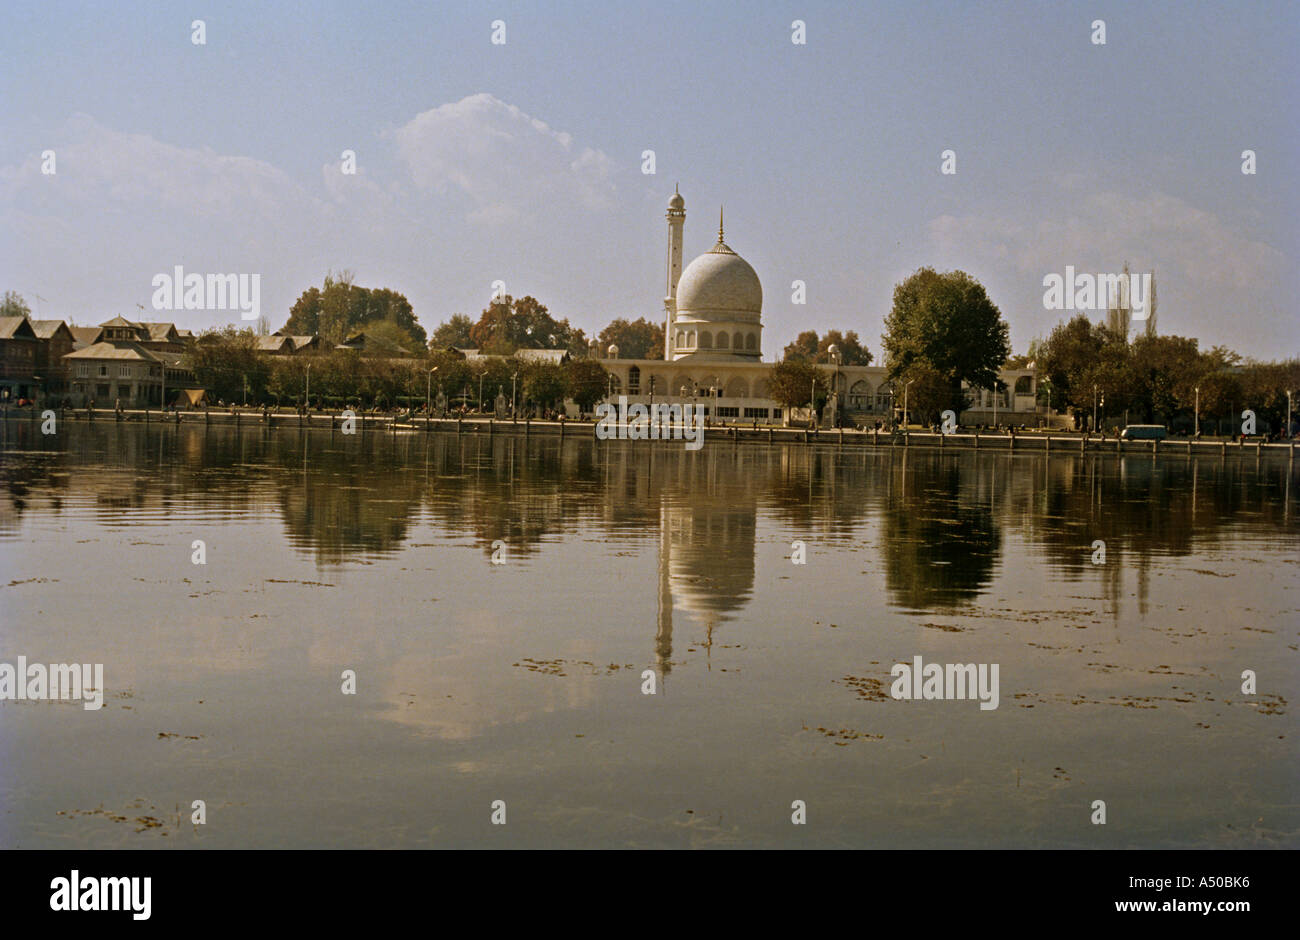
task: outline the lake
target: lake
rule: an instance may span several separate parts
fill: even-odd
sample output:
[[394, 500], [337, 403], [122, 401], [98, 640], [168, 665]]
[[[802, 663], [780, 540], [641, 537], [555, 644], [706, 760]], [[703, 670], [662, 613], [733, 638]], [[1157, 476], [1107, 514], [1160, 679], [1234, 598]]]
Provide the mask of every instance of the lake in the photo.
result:
[[[53, 437], [22, 421], [5, 428], [0, 509], [0, 662], [103, 663], [103, 708], [72, 701], [0, 700], [0, 846], [29, 848], [196, 847], [1152, 847], [1300, 847], [1295, 717], [1288, 704], [1298, 682], [1300, 482], [1288, 461], [1214, 456], [1017, 453], [710, 441], [697, 453], [673, 444], [497, 435], [170, 426], [64, 421]], [[997, 708], [969, 697], [894, 699], [891, 666], [924, 663], [998, 665]], [[191, 823], [192, 801], [204, 801], [206, 824]]]

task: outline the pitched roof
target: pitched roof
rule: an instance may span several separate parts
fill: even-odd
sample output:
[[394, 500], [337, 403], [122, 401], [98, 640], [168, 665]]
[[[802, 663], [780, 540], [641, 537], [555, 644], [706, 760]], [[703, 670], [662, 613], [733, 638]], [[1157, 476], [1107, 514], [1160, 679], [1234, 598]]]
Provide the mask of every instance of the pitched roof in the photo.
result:
[[173, 341], [172, 334], [177, 334], [176, 328], [173, 323], [164, 323], [142, 322], [137, 325], [145, 328], [148, 332], [150, 341], [158, 342], [169, 341]]
[[36, 335], [29, 320], [24, 316], [18, 317], [6, 317], [0, 318], [0, 339], [26, 338], [35, 339]]
[[279, 352], [284, 351], [287, 346], [290, 351], [294, 348], [291, 338], [286, 336], [281, 336], [269, 335], [256, 337], [258, 350], [265, 352]]
[[514, 352], [514, 357], [528, 361], [541, 361], [555, 363], [563, 363], [569, 359], [568, 349], [543, 349], [521, 348]]
[[61, 329], [68, 333], [68, 339], [75, 341], [75, 337], [64, 321], [60, 320], [31, 320], [30, 322], [37, 337], [41, 339], [51, 339]]
[[140, 328], [142, 324], [127, 320], [119, 315], [99, 325], [102, 327], [127, 327]]
[[90, 345], [94, 344], [98, 339], [101, 332], [101, 328], [97, 326], [71, 326], [69, 328], [73, 335], [75, 342]]
[[128, 342], [120, 342], [114, 343], [105, 342], [94, 344], [85, 348], [66, 354], [63, 358], [107, 360], [131, 360], [153, 362], [162, 362], [163, 360], [159, 355], [137, 344]]

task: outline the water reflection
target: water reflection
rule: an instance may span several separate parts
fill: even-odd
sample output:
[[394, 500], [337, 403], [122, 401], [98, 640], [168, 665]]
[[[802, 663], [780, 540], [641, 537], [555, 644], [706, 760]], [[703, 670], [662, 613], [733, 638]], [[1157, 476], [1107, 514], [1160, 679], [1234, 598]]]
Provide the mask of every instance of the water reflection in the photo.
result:
[[[26, 514], [84, 513], [108, 528], [183, 516], [216, 522], [269, 513], [283, 522], [288, 543], [323, 569], [405, 550], [417, 522], [429, 522], [443, 539], [470, 540], [487, 556], [496, 540], [505, 540], [513, 558], [524, 560], [587, 527], [607, 538], [644, 539], [658, 560], [657, 659], [671, 669], [673, 614], [686, 617], [710, 637], [715, 626], [739, 615], [754, 592], [756, 542], [763, 523], [789, 538], [828, 542], [861, 539], [880, 557], [890, 605], [912, 612], [970, 604], [995, 581], [1008, 538], [1020, 539], [1067, 580], [1099, 578], [1117, 611], [1123, 571], [1137, 571], [1139, 604], [1145, 606], [1147, 577], [1154, 558], [1204, 553], [1222, 539], [1264, 531], [1271, 537], [1291, 526], [1293, 494], [1286, 462], [1234, 457], [1220, 459], [1105, 455], [1036, 455], [716, 444], [694, 453], [680, 447], [495, 435], [307, 434], [299, 431], [101, 424], [75, 425], [59, 437], [57, 449], [26, 423], [12, 429], [0, 465], [0, 538], [14, 536]], [[1109, 565], [1091, 565], [1092, 544], [1104, 540]]]

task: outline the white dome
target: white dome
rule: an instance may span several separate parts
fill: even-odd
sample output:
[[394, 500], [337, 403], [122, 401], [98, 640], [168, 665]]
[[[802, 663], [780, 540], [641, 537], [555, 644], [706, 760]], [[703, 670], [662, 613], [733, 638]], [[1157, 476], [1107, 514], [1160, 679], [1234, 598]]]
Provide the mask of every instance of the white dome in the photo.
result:
[[693, 260], [682, 273], [677, 286], [676, 307], [679, 316], [705, 320], [757, 320], [761, 314], [762, 292], [760, 281], [754, 269], [742, 258], [720, 241], [713, 249]]

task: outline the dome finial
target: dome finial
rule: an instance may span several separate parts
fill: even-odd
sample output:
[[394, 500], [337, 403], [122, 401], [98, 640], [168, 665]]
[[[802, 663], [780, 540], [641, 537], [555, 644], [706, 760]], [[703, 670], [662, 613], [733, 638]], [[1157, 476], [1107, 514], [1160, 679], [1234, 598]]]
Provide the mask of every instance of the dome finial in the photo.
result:
[[721, 244], [724, 242], [723, 224], [723, 208], [720, 204], [719, 228], [718, 235], [718, 243]]

